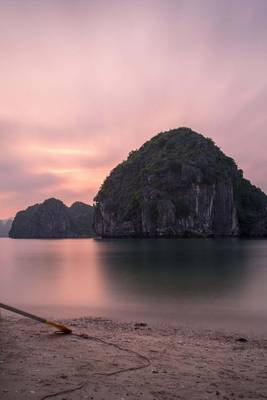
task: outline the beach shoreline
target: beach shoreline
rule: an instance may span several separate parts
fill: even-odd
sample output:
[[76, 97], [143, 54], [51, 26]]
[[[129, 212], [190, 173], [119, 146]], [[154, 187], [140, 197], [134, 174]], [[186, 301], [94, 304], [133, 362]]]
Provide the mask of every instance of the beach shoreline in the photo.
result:
[[263, 335], [245, 337], [241, 334], [222, 331], [185, 328], [175, 328], [167, 325], [155, 326], [150, 324], [133, 322], [129, 323], [100, 318], [80, 318], [59, 321], [70, 327], [75, 335], [58, 335], [54, 330], [25, 318], [15, 318], [9, 315], [2, 315], [0, 322], [0, 400], [41, 399], [51, 398], [62, 399], [120, 400], [132, 399], [159, 400], [190, 399], [255, 399], [267, 398], [267, 341]]

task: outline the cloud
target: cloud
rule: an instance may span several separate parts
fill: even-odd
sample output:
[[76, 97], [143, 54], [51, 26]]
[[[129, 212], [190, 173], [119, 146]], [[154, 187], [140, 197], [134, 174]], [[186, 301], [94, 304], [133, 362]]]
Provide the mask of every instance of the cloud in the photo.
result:
[[1, 210], [3, 218], [24, 205], [56, 193], [68, 201], [81, 200], [91, 202], [104, 178], [115, 165], [157, 132], [180, 126], [188, 126], [214, 139], [224, 151], [236, 159], [249, 178], [267, 190], [264, 176], [266, 157], [262, 150], [266, 144], [267, 56], [266, 52], [267, 28], [266, 22], [267, 4], [265, 0], [244, 0], [228, 1], [198, 0], [92, 1], [52, 1], [15, 0], [1, 4], [0, 24], [1, 28], [0, 43], [1, 58], [0, 73], [0, 98]]
[[28, 171], [18, 169], [12, 166], [8, 168], [4, 168], [0, 172], [0, 190], [2, 191], [13, 192], [14, 194], [18, 194], [22, 191], [35, 191], [44, 188], [48, 190], [55, 185], [60, 184], [64, 182], [64, 178], [54, 175], [50, 173], [45, 174], [31, 173]]

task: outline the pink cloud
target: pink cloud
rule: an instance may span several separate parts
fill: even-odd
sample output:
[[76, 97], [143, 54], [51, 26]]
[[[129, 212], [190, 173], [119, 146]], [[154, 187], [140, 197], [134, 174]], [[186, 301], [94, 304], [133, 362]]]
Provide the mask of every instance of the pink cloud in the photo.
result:
[[1, 64], [0, 69], [0, 125], [1, 175], [0, 218], [12, 215], [20, 208], [53, 195], [69, 202], [79, 199], [90, 203], [107, 173], [131, 151], [158, 132], [179, 126], [188, 126], [214, 139], [223, 150], [237, 161], [248, 177], [267, 192], [266, 171], [266, 156], [263, 150], [266, 146], [267, 54], [265, 50], [267, 35], [266, 17], [267, 5], [266, 0], [243, 0], [214, 2], [213, 0], [145, 1], [52, 1], [39, 2], [15, 0], [1, 4], [0, 27]]

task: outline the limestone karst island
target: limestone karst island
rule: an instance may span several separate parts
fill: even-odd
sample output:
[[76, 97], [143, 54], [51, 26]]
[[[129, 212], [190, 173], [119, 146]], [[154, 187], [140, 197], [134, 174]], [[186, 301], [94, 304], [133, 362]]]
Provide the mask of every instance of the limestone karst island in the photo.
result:
[[130, 153], [127, 159], [114, 168], [101, 187], [95, 198], [95, 208], [77, 201], [69, 208], [57, 199], [48, 199], [42, 204], [32, 206], [16, 215], [10, 231], [10, 236], [16, 238], [43, 238], [88, 237], [95, 235], [108, 238], [131, 237], [261, 237], [267, 236], [267, 196], [243, 177], [243, 171], [239, 169], [234, 160], [223, 153], [212, 140], [187, 128], [179, 128], [157, 134], [139, 149]]

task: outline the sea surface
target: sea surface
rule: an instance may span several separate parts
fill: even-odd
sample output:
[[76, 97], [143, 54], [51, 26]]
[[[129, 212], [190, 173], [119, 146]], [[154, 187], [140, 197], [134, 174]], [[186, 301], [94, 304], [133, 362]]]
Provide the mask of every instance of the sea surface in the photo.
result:
[[112, 240], [81, 239], [49, 240], [28, 240], [1, 238], [0, 243], [0, 301], [47, 317], [60, 318], [90, 316], [162, 324], [170, 324], [181, 326], [223, 329], [248, 333], [267, 333], [267, 240], [213, 239], [138, 239]]

